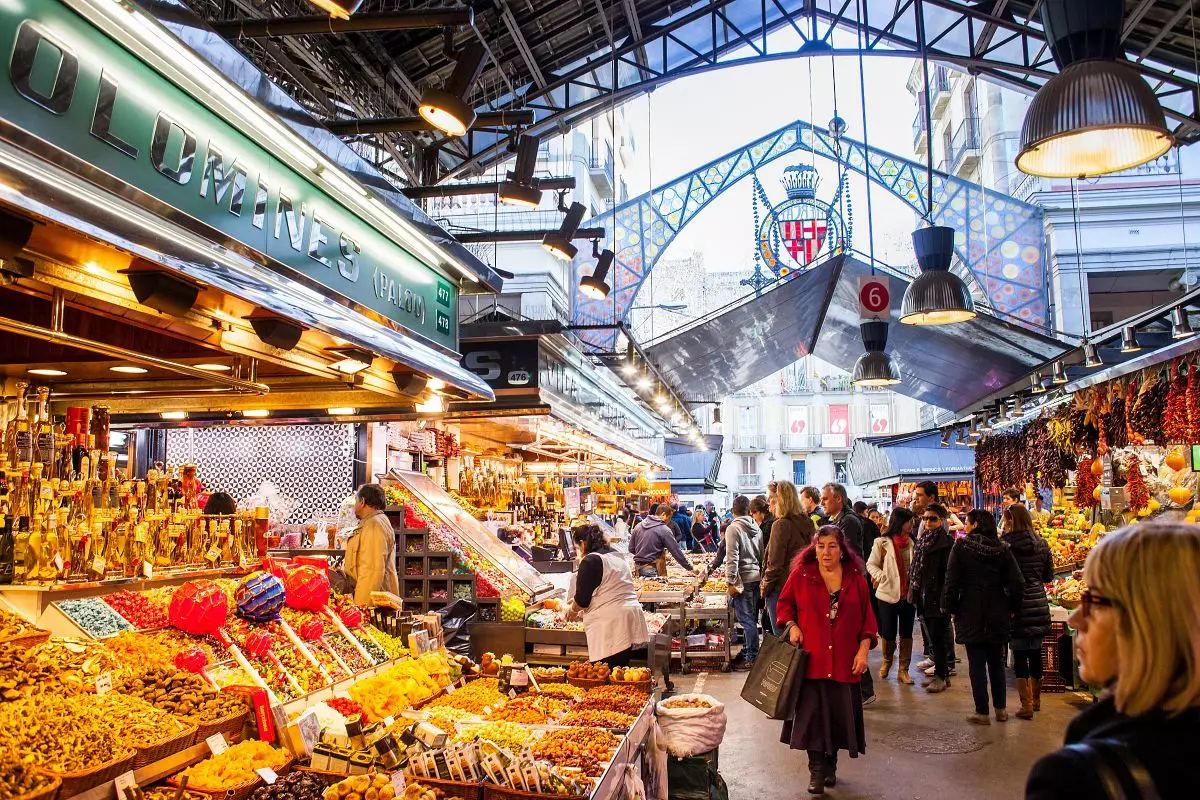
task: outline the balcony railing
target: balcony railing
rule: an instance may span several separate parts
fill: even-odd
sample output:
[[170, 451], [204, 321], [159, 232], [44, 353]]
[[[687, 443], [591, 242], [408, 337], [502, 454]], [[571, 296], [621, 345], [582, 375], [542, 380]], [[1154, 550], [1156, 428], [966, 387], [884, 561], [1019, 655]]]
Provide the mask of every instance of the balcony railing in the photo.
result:
[[833, 392], [837, 391], [846, 392], [851, 391], [853, 386], [849, 375], [834, 375], [832, 376], [819, 376], [817, 380], [818, 388], [822, 391], [829, 391]]
[[954, 170], [967, 169], [973, 168], [978, 161], [980, 145], [979, 120], [975, 117], [969, 117], [960, 122], [952, 138], [948, 161]]
[[918, 105], [917, 112], [912, 125], [913, 131], [913, 143], [914, 151], [919, 154], [924, 153], [925, 149], [928, 145], [928, 129], [926, 123], [926, 105], [927, 101], [925, 92], [921, 92], [918, 96]]
[[764, 449], [764, 436], [756, 434], [736, 434], [733, 438], [733, 450], [738, 451], [760, 451]]
[[779, 450], [786, 452], [792, 452], [811, 451], [825, 449], [851, 449], [857, 436], [846, 434], [782, 434], [779, 441]]
[[603, 151], [594, 148], [591, 155], [590, 164], [590, 172], [602, 195], [607, 198], [612, 198], [615, 189], [614, 154], [611, 143], [605, 143]]
[[939, 66], [932, 71], [930, 82], [930, 93], [934, 114], [939, 114], [944, 110], [950, 99], [950, 82], [949, 69]]
[[751, 474], [743, 474], [738, 476], [738, 486], [739, 490], [750, 490], [762, 488], [763, 484], [761, 479], [761, 475], [757, 473]]

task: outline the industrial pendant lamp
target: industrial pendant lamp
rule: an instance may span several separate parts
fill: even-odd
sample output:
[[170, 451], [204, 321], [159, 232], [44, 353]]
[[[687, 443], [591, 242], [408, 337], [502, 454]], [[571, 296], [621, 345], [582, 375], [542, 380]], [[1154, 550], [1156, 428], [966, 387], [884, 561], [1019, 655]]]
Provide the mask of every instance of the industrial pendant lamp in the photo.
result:
[[1065, 367], [1061, 361], [1055, 361], [1052, 366], [1052, 383], [1056, 385], [1066, 385], [1069, 381], [1065, 371]]
[[1126, 354], [1130, 354], [1138, 352], [1142, 349], [1137, 339], [1136, 330], [1133, 326], [1125, 326], [1122, 330], [1122, 340], [1120, 352]]
[[498, 198], [501, 203], [521, 206], [527, 208], [536, 208], [541, 204], [542, 192], [534, 186], [533, 174], [536, 167], [539, 139], [529, 135], [520, 135], [517, 141], [517, 156], [514, 170], [507, 172], [507, 180], [500, 184], [498, 191]]
[[443, 89], [426, 88], [418, 107], [418, 113], [429, 123], [450, 136], [462, 136], [475, 122], [476, 112], [465, 100], [474, 82], [481, 72], [485, 53], [482, 45], [478, 42], [472, 42], [463, 49], [459, 55], [453, 73]]
[[1040, 11], [1048, 45], [1060, 71], [1035, 94], [1023, 123], [1016, 165], [1021, 172], [1037, 176], [1067, 178], [1096, 176], [1128, 169], [1161, 157], [1174, 144], [1161, 107], [1150, 86], [1134, 67], [1123, 60], [1124, 0], [1045, 0]]
[[1031, 393], [1035, 395], [1045, 394], [1046, 390], [1043, 377], [1040, 371], [1036, 371], [1031, 377]]
[[887, 321], [876, 319], [859, 324], [866, 352], [855, 363], [851, 380], [855, 386], [878, 387], [897, 385], [901, 382], [900, 374], [893, 359], [885, 350], [887, 338]]
[[604, 300], [610, 293], [611, 287], [605, 280], [615, 258], [615, 254], [612, 250], [606, 249], [600, 255], [592, 275], [583, 277], [580, 282], [580, 291], [586, 296], [594, 300]]
[[581, 203], [573, 202], [567, 211], [559, 230], [545, 235], [542, 244], [545, 249], [553, 255], [564, 261], [571, 261], [577, 253], [577, 248], [572, 244], [572, 240], [577, 232], [587, 208]]
[[324, 10], [334, 19], [348, 19], [362, 4], [364, 0], [309, 0], [315, 5]]
[[1084, 366], [1087, 368], [1103, 367], [1104, 363], [1099, 355], [1097, 346], [1093, 343], [1085, 340], [1082, 344], [1082, 348], [1084, 353], [1085, 359]]

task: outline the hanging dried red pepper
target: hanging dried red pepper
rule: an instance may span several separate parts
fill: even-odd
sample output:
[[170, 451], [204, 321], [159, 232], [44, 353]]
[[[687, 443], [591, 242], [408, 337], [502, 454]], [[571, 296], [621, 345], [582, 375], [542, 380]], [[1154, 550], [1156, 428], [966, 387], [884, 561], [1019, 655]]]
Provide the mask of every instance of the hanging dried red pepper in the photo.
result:
[[1099, 503], [1094, 496], [1094, 490], [1099, 484], [1100, 477], [1092, 473], [1093, 458], [1085, 456], [1079, 460], [1076, 472], [1076, 482], [1075, 505], [1080, 508], [1092, 508]]
[[1200, 442], [1200, 367], [1193, 361], [1187, 361], [1186, 366], [1187, 371], [1186, 388], [1186, 405], [1188, 424], [1188, 434], [1184, 441], [1188, 443]]
[[1126, 487], [1129, 507], [1136, 512], [1149, 506], [1150, 493], [1144, 476], [1141, 470], [1141, 462], [1137, 455], [1129, 454], [1125, 460], [1126, 478]]
[[1189, 438], [1190, 428], [1188, 419], [1187, 398], [1187, 377], [1179, 368], [1180, 364], [1176, 363], [1171, 366], [1172, 379], [1168, 390], [1163, 425], [1163, 434], [1167, 442], [1186, 442]]

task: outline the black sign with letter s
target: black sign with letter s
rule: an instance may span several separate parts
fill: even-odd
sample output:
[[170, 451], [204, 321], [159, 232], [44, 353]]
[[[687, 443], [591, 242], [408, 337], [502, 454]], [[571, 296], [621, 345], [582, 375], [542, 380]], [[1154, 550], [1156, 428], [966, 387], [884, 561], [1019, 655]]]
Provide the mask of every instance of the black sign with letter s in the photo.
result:
[[494, 389], [534, 389], [538, 387], [539, 348], [537, 339], [514, 340], [470, 341], [460, 343], [463, 367], [478, 376]]

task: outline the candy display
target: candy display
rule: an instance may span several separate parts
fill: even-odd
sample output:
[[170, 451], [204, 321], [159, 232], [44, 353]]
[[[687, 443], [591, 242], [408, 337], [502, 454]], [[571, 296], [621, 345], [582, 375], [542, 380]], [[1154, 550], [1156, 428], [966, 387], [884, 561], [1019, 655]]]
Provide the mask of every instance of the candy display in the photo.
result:
[[269, 572], [258, 571], [244, 577], [236, 588], [234, 596], [238, 615], [255, 622], [266, 622], [276, 619], [285, 602], [285, 590], [283, 581]]
[[323, 609], [329, 604], [330, 590], [329, 580], [325, 571], [309, 565], [302, 565], [288, 573], [285, 583], [286, 589], [286, 602], [288, 607], [299, 610], [315, 611]]
[[78, 599], [56, 601], [55, 606], [92, 638], [103, 638], [127, 630], [131, 630], [135, 627], [101, 599], [95, 597]]
[[227, 621], [229, 599], [224, 590], [213, 581], [200, 579], [187, 582], [177, 589], [172, 596], [168, 610], [168, 614], [171, 625], [187, 633], [194, 635], [211, 635], [220, 629]]
[[286, 751], [276, 749], [267, 743], [256, 740], [248, 740], [229, 746], [224, 752], [210, 757], [182, 771], [178, 777], [187, 777], [189, 786], [194, 789], [207, 792], [221, 792], [253, 781], [259, 778], [255, 770], [259, 768], [282, 769], [288, 762], [290, 757]]
[[178, 648], [167, 646], [159, 639], [140, 632], [126, 631], [106, 640], [104, 644], [122, 664], [132, 669], [140, 669], [150, 665], [170, 666], [181, 652]]
[[145, 594], [126, 591], [120, 591], [101, 598], [135, 628], [141, 630], [165, 627], [168, 623], [165, 607], [154, 602]]
[[343, 716], [347, 718], [353, 715], [358, 715], [362, 717], [364, 723], [370, 722], [370, 717], [366, 715], [361, 706], [356, 702], [348, 698], [338, 697], [334, 697], [325, 701], [326, 705], [335, 710]]

